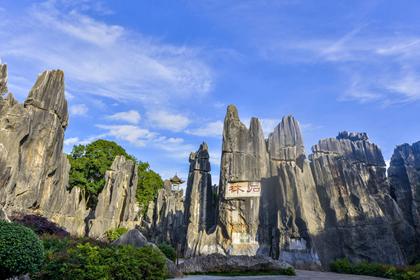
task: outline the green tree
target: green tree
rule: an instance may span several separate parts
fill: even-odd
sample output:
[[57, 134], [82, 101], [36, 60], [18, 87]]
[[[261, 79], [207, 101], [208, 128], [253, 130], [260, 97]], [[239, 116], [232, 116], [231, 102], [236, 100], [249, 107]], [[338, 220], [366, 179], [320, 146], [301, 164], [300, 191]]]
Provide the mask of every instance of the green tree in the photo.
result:
[[109, 169], [116, 156], [122, 155], [129, 159], [135, 160], [132, 156], [128, 155], [124, 149], [116, 143], [112, 141], [102, 140], [98, 140], [86, 145], [80, 145], [74, 146], [72, 152], [68, 156], [71, 166], [69, 178], [69, 183], [71, 188], [78, 187], [83, 191], [89, 207], [95, 207], [97, 202], [98, 195], [102, 190], [105, 184], [104, 174]]
[[150, 202], [155, 198], [159, 189], [163, 187], [163, 181], [159, 174], [150, 169], [150, 165], [146, 162], [137, 161], [135, 157], [128, 154], [125, 150], [115, 142], [104, 140], [97, 140], [87, 145], [78, 145], [74, 146], [72, 152], [68, 156], [71, 166], [69, 178], [70, 188], [77, 187], [82, 190], [89, 207], [94, 208], [96, 205], [98, 196], [105, 184], [104, 174], [110, 167], [116, 156], [120, 155], [124, 156], [128, 159], [132, 160], [138, 164], [138, 185], [136, 193], [136, 197], [140, 207], [145, 210]]
[[157, 193], [159, 189], [163, 187], [163, 180], [159, 174], [150, 169], [150, 165], [146, 162], [138, 162], [138, 185], [136, 193], [136, 198], [138, 202], [140, 207], [145, 211], [150, 201], [151, 201], [155, 198]]

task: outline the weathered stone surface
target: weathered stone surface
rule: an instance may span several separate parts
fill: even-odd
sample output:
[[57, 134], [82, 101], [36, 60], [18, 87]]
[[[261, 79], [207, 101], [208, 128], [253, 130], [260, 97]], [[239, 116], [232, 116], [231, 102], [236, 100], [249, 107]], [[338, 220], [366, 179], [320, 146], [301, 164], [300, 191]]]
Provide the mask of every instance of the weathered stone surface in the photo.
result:
[[131, 245], [135, 247], [154, 246], [154, 244], [149, 242], [148, 241], [146, 237], [137, 229], [132, 229], [127, 232], [119, 237], [118, 239], [112, 242], [112, 245]]
[[225, 253], [232, 255], [255, 255], [259, 247], [257, 236], [259, 225], [260, 197], [250, 197], [238, 199], [226, 199], [226, 194], [229, 184], [237, 182], [260, 182], [262, 177], [266, 176], [268, 169], [268, 156], [264, 136], [260, 122], [255, 118], [252, 117], [249, 130], [240, 120], [236, 107], [229, 105], [224, 122], [220, 183], [219, 188], [220, 192], [219, 197], [219, 211], [218, 224], [220, 228], [220, 232], [218, 238], [218, 244], [224, 249]]
[[[89, 235], [97, 237], [101, 235], [107, 230], [119, 226], [133, 228], [135, 224], [139, 223], [137, 215], [138, 211], [135, 196], [137, 185], [137, 172], [134, 163], [117, 158], [111, 170], [107, 172], [106, 185], [99, 197], [100, 200], [94, 216], [86, 209], [86, 202], [78, 187], [69, 190], [68, 180], [70, 165], [63, 151], [64, 132], [68, 122], [67, 104], [64, 94], [64, 74], [61, 70], [44, 71], [38, 78], [23, 105], [18, 103], [10, 92], [6, 98], [0, 98], [0, 205], [11, 214], [15, 212], [39, 214], [55, 222], [74, 235], [84, 235], [89, 233], [88, 221], [93, 217], [93, 232]], [[6, 89], [7, 74], [5, 65], [0, 65], [0, 82], [2, 89]]]
[[336, 258], [347, 257], [353, 261], [359, 261], [363, 260], [399, 264], [405, 263], [404, 257], [394, 234], [392, 225], [402, 221], [396, 221], [387, 214], [394, 211], [394, 218], [398, 218], [398, 210], [389, 195], [389, 187], [386, 180], [385, 165], [382, 155], [378, 147], [369, 141], [366, 134], [348, 133], [340, 133], [338, 137], [321, 140], [318, 145], [314, 145], [311, 164], [322, 209], [326, 215], [324, 229], [316, 239], [317, 248], [324, 265]]
[[77, 189], [71, 192], [67, 191], [69, 166], [66, 156], [62, 153], [64, 133], [68, 118], [67, 105], [64, 96], [64, 73], [58, 70], [44, 72], [39, 76], [24, 105], [19, 104], [10, 93], [5, 99], [0, 100], [0, 203], [10, 212], [33, 212], [43, 215], [64, 226], [80, 232], [79, 227], [84, 225], [83, 219], [85, 214], [83, 207], [79, 208], [80, 203], [84, 204]]
[[416, 231], [416, 239], [413, 243], [406, 236], [401, 236], [400, 240], [405, 241], [404, 248], [409, 261], [415, 260], [420, 258], [418, 253], [420, 250], [420, 141], [412, 145], [404, 144], [396, 147], [393, 154], [388, 171], [388, 175], [391, 188], [391, 194], [401, 210], [404, 218]]
[[181, 271], [186, 274], [198, 273], [221, 272], [240, 272], [245, 271], [250, 272], [254, 271], [257, 272], [281, 270], [291, 267], [289, 264], [263, 256], [227, 256], [220, 254], [212, 254], [210, 255], [197, 257], [186, 260], [178, 266]]
[[166, 242], [172, 245], [175, 249], [179, 251], [182, 249], [182, 245], [185, 239], [184, 216], [184, 202], [183, 191], [173, 189], [171, 182], [168, 180], [164, 180], [164, 188], [160, 189], [154, 202], [149, 204], [146, 217], [142, 221], [142, 229], [151, 242], [158, 243]]
[[7, 221], [5, 222], [10, 222], [10, 219], [9, 219], [7, 214], [5, 210], [1, 208], [0, 209], [0, 220]]
[[215, 247], [215, 235], [207, 236], [215, 230], [216, 224], [216, 197], [214, 193], [211, 179], [210, 168], [209, 153], [207, 144], [203, 142], [197, 152], [191, 154], [189, 159], [190, 163], [190, 167], [184, 204], [185, 213], [184, 217], [184, 221], [186, 229], [185, 240], [184, 256], [188, 257], [205, 253], [211, 253], [217, 251]]
[[391, 194], [395, 199], [404, 214], [405, 219], [412, 225], [420, 231], [420, 141], [412, 145], [406, 144], [401, 145], [396, 148], [390, 162], [390, 166], [388, 170], [388, 174], [391, 186]]
[[91, 220], [90, 221], [89, 236], [94, 237], [102, 237], [107, 230], [114, 229], [119, 227], [134, 228], [136, 224], [140, 224], [140, 210], [137, 204], [136, 197], [137, 181], [138, 183], [137, 172], [137, 166], [132, 160], [128, 160], [123, 156], [117, 156], [110, 168], [105, 175], [105, 185], [98, 197], [98, 202]]
[[0, 64], [0, 99], [2, 98], [2, 94], [8, 92], [7, 85], [8, 74], [7, 73], [7, 65], [5, 64]]
[[[366, 133], [342, 132], [335, 138], [324, 139], [314, 146], [310, 161], [306, 158], [303, 141], [298, 122], [291, 116], [286, 116], [265, 141], [258, 119], [252, 118], [249, 129], [241, 123], [236, 108], [229, 105], [224, 124], [220, 184], [218, 196], [219, 204], [215, 227], [209, 232], [201, 210], [207, 202], [199, 188], [204, 170], [195, 167], [210, 165], [193, 154], [190, 161], [192, 178], [187, 195], [186, 210], [190, 218], [188, 226], [197, 230], [187, 233], [187, 242], [194, 241], [186, 247], [186, 256], [211, 254], [217, 252], [228, 255], [263, 255], [281, 259], [301, 268], [315, 268], [322, 264], [326, 268], [333, 259], [347, 257], [354, 261], [364, 260], [397, 264], [403, 264], [414, 259], [418, 242], [413, 215], [417, 215], [418, 161], [415, 154], [419, 148], [414, 145], [411, 149], [404, 147], [394, 155], [395, 167], [390, 172], [394, 177], [395, 186], [392, 193], [386, 177], [385, 163], [380, 149], [369, 141]], [[247, 182], [261, 186], [260, 196], [248, 197], [238, 192], [246, 192]], [[400, 209], [393, 197], [400, 197], [400, 204], [404, 202], [405, 210]], [[225, 196], [234, 187], [239, 195]], [[411, 224], [405, 219], [411, 219]]]
[[320, 233], [325, 216], [318, 201], [315, 185], [309, 164], [304, 151], [304, 146], [298, 122], [291, 115], [283, 118], [281, 122], [270, 135], [268, 139], [268, 145], [270, 169], [269, 175], [262, 179], [263, 184], [262, 203], [260, 214], [261, 223], [260, 232], [261, 253], [286, 261], [298, 267], [312, 267], [320, 264], [312, 238]]

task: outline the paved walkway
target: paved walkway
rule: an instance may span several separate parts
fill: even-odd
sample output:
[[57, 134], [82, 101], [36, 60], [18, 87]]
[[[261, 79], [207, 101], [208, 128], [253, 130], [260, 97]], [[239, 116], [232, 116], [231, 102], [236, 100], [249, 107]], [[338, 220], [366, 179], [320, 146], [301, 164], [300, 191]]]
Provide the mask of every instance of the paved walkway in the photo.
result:
[[306, 271], [302, 270], [296, 270], [296, 276], [284, 276], [280, 275], [270, 276], [244, 276], [232, 277], [210, 276], [201, 276], [203, 275], [195, 276], [188, 276], [181, 279], [195, 280], [204, 279], [212, 280], [235, 279], [242, 279], [265, 280], [275, 280], [273, 279], [280, 280], [379, 280], [385, 278], [379, 278], [366, 276], [339, 274], [327, 272]]

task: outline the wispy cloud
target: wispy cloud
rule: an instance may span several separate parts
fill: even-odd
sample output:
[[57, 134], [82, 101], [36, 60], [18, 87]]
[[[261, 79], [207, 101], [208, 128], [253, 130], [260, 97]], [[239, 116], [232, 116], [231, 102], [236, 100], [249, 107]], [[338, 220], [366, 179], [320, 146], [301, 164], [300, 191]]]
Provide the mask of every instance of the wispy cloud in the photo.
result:
[[88, 111], [88, 107], [84, 104], [74, 104], [76, 105], [72, 105], [69, 110], [71, 115], [77, 116], [75, 115], [82, 116], [86, 115]]
[[420, 73], [420, 37], [415, 35], [390, 34], [386, 35], [373, 35], [365, 31], [369, 25], [363, 24], [345, 33], [340, 37], [330, 38], [288, 39], [261, 46], [260, 53], [263, 57], [273, 59], [280, 63], [308, 64], [319, 63], [324, 63], [335, 68], [342, 76], [344, 84], [338, 99], [344, 101], [356, 101], [361, 103], [376, 102], [385, 106], [394, 104], [411, 102], [420, 100]]
[[147, 142], [155, 138], [157, 134], [147, 129], [141, 128], [137, 126], [133, 125], [97, 125], [98, 128], [108, 131], [104, 135], [113, 137], [119, 140], [123, 140], [128, 142], [136, 146], [142, 147], [146, 145]]
[[165, 110], [158, 109], [156, 110], [147, 112], [147, 116], [148, 120], [156, 127], [162, 129], [169, 130], [175, 132], [179, 132], [184, 130], [191, 122], [189, 118], [181, 114], [177, 113], [173, 113]]
[[141, 118], [140, 114], [138, 112], [134, 110], [129, 110], [131, 111], [123, 112], [119, 112], [114, 114], [107, 117], [107, 119], [121, 121], [125, 121], [131, 124], [138, 124]]
[[[174, 98], [187, 98], [193, 95], [198, 96], [207, 94], [212, 87], [212, 71], [199, 57], [199, 50], [182, 45], [178, 46], [164, 43], [160, 41], [126, 29], [118, 25], [111, 25], [96, 19], [84, 13], [86, 9], [74, 5], [69, 7], [65, 5], [69, 1], [48, 1], [33, 5], [22, 18], [10, 21], [13, 26], [5, 27], [0, 32], [3, 43], [0, 52], [0, 56], [6, 58], [18, 57], [26, 60], [28, 66], [32, 63], [35, 67], [50, 68], [60, 68], [65, 70], [67, 80], [74, 95], [80, 93], [103, 96], [120, 100], [129, 100], [141, 102], [148, 104], [160, 104], [168, 102]], [[89, 6], [88, 2], [83, 1], [83, 7]]]
[[196, 136], [209, 137], [219, 137], [222, 135], [223, 131], [223, 122], [221, 121], [215, 121], [213, 122], [207, 122], [204, 126], [195, 128], [188, 130], [186, 130], [186, 133], [192, 135]]

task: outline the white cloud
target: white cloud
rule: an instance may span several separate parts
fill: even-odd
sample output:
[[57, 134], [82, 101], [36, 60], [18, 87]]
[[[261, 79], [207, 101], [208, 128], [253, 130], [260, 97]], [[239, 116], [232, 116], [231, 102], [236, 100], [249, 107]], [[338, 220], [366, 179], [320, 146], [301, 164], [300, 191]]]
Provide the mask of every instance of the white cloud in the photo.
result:
[[80, 140], [79, 139], [78, 137], [74, 137], [70, 138], [64, 140], [64, 145], [68, 146], [72, 146], [78, 144]]
[[176, 113], [172, 113], [167, 111], [161, 110], [156, 110], [154, 111], [150, 111], [147, 113], [147, 117], [150, 122], [155, 126], [159, 128], [168, 130], [176, 132], [179, 132], [185, 129], [191, 122], [186, 116]]
[[210, 162], [213, 167], [213, 165], [216, 166], [220, 166], [221, 160], [221, 151], [217, 151], [219, 152], [211, 152], [209, 153], [210, 157]]
[[107, 117], [108, 119], [112, 120], [125, 121], [132, 124], [138, 124], [141, 118], [140, 114], [136, 111], [135, 110], [131, 110], [129, 111], [116, 113]]
[[193, 129], [187, 130], [186, 131], [187, 134], [198, 136], [207, 137], [219, 137], [222, 135], [223, 131], [223, 122], [221, 121], [216, 121], [212, 122], [208, 122], [205, 126]]
[[74, 115], [85, 116], [88, 111], [88, 107], [84, 104], [78, 104], [71, 106], [70, 109], [69, 108], [70, 114]]
[[197, 148], [190, 144], [186, 143], [184, 139], [183, 138], [175, 137], [169, 137], [161, 136], [153, 140], [153, 145], [158, 148], [168, 153], [165, 154], [169, 157], [185, 161], [186, 165], [188, 163], [189, 155], [192, 152], [196, 150], [196, 149]]
[[67, 91], [65, 91], [65, 96], [67, 100], [71, 100], [74, 99], [74, 95]]
[[[173, 99], [186, 99], [192, 96], [196, 98], [207, 94], [212, 88], [212, 72], [209, 66], [199, 58], [200, 53], [199, 49], [182, 45], [178, 46], [164, 43], [160, 41], [126, 29], [121, 26], [108, 24], [93, 17], [91, 12], [87, 15], [87, 8], [81, 8], [77, 5], [70, 5], [68, 1], [48, 1], [33, 5], [22, 18], [16, 17], [4, 18], [4, 22], [9, 24], [0, 31], [3, 43], [0, 54], [3, 58], [18, 58], [25, 61], [27, 67], [63, 69], [70, 89], [73, 94], [81, 93], [112, 98], [118, 100], [136, 101], [153, 105], [169, 103]], [[84, 1], [83, 5], [88, 6], [92, 4]]]
[[396, 34], [373, 35], [365, 31], [367, 25], [361, 25], [338, 37], [310, 38], [305, 40], [283, 39], [273, 39], [269, 44], [261, 44], [260, 53], [263, 58], [274, 60], [280, 63], [291, 63], [295, 64], [306, 63], [326, 63], [333, 67], [342, 74], [343, 88], [338, 99], [344, 101], [356, 101], [361, 103], [376, 102], [385, 106], [394, 104], [411, 102], [420, 100], [420, 66], [420, 36], [400, 33]]
[[104, 134], [107, 136], [111, 136], [115, 138], [120, 140], [124, 140], [134, 145], [141, 147], [146, 145], [146, 143], [157, 136], [157, 134], [146, 129], [142, 128], [132, 125], [95, 125], [99, 128], [108, 131]]

